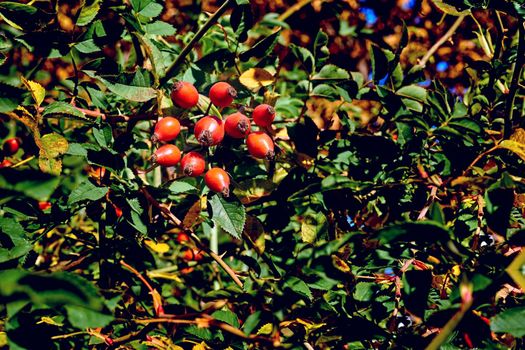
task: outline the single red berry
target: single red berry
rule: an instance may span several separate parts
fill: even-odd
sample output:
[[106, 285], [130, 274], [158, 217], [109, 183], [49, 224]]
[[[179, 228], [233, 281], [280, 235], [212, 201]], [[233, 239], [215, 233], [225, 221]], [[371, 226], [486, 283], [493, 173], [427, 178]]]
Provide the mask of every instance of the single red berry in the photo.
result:
[[50, 202], [46, 201], [40, 201], [38, 204], [39, 208], [41, 211], [45, 211], [51, 208], [52, 204]]
[[176, 238], [176, 241], [181, 244], [190, 240], [189, 236], [186, 233], [182, 232], [178, 234]]
[[202, 118], [195, 124], [194, 131], [195, 136], [200, 144], [206, 146], [210, 146], [219, 144], [223, 140], [224, 136], [224, 125], [221, 119], [214, 116], [207, 116]]
[[11, 167], [9, 166], [13, 165], [13, 163], [7, 159], [4, 159], [0, 164], [0, 168]]
[[215, 167], [207, 171], [205, 178], [205, 182], [208, 188], [215, 192], [221, 193], [225, 196], [229, 196], [229, 191], [230, 179], [227, 173], [223, 169]]
[[267, 127], [271, 125], [275, 117], [275, 109], [271, 106], [267, 104], [261, 104], [254, 108], [254, 110], [252, 114], [255, 124], [261, 127]]
[[9, 156], [13, 155], [19, 150], [20, 146], [20, 140], [17, 138], [11, 138], [6, 140], [5, 141], [3, 147], [4, 151], [8, 157]]
[[160, 119], [155, 126], [154, 133], [151, 139], [154, 142], [162, 141], [163, 142], [168, 142], [173, 140], [179, 135], [180, 131], [180, 122], [176, 118], [172, 117], [165, 117]]
[[255, 132], [248, 135], [246, 142], [248, 150], [251, 155], [256, 158], [263, 159], [265, 158], [269, 160], [275, 156], [274, 149], [274, 145], [273, 141], [270, 136], [264, 133], [259, 131], [260, 132]]
[[157, 163], [158, 165], [167, 167], [174, 166], [180, 162], [181, 158], [181, 153], [178, 147], [174, 145], [170, 144], [166, 144], [157, 149], [152, 157], [153, 162]]
[[199, 261], [203, 259], [203, 254], [200, 250], [194, 249], [188, 249], [184, 251], [183, 255], [183, 259], [187, 261]]
[[229, 115], [226, 119], [224, 123], [225, 132], [231, 137], [236, 138], [243, 138], [247, 136], [251, 131], [251, 123], [249, 118], [240, 112], [236, 112], [236, 113]]
[[174, 104], [182, 108], [188, 109], [193, 107], [197, 105], [199, 97], [199, 94], [197, 90], [194, 85], [188, 82], [179, 81], [174, 84], [171, 94], [171, 98]]
[[205, 160], [203, 156], [197, 152], [192, 151], [188, 153], [182, 158], [181, 163], [181, 167], [185, 175], [195, 177], [202, 175], [204, 173], [206, 164]]
[[229, 84], [225, 82], [219, 82], [214, 84], [211, 88], [209, 93], [209, 97], [211, 101], [215, 106], [220, 107], [228, 107], [232, 103], [234, 99], [237, 95], [237, 91]]

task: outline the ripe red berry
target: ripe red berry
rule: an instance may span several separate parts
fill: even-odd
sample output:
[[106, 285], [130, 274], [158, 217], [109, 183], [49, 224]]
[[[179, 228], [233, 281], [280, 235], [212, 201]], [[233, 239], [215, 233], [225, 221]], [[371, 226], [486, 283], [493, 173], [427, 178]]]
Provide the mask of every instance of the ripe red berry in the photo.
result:
[[222, 121], [218, 118], [214, 116], [207, 116], [200, 119], [195, 125], [194, 129], [194, 133], [196, 138], [199, 143], [205, 146], [210, 146], [219, 144], [224, 138], [224, 125]]
[[188, 249], [184, 251], [183, 255], [183, 259], [187, 261], [199, 261], [203, 259], [203, 254], [200, 250], [194, 249]]
[[46, 201], [40, 201], [38, 204], [39, 208], [41, 211], [45, 211], [51, 208], [52, 204], [50, 202]]
[[216, 192], [221, 193], [225, 196], [229, 196], [229, 191], [230, 179], [227, 173], [223, 169], [215, 167], [209, 170], [208, 171], [205, 176], [205, 183], [212, 191]]
[[236, 138], [243, 138], [247, 136], [251, 131], [251, 123], [248, 117], [243, 114], [239, 112], [237, 112], [227, 117], [224, 123], [225, 132], [231, 137]]
[[254, 108], [254, 110], [252, 116], [254, 120], [255, 124], [261, 127], [267, 127], [271, 125], [275, 117], [275, 110], [272, 106], [265, 104], [261, 104]]
[[180, 131], [180, 123], [176, 118], [172, 117], [165, 117], [160, 119], [155, 126], [154, 133], [152, 137], [152, 141], [155, 142], [161, 141], [164, 142], [168, 142], [174, 139], [179, 135]]
[[190, 240], [189, 236], [186, 233], [182, 232], [178, 234], [176, 238], [176, 241], [181, 244]]
[[251, 155], [256, 158], [263, 159], [271, 159], [275, 156], [274, 149], [274, 144], [272, 139], [268, 135], [263, 132], [255, 132], [248, 135], [246, 142], [248, 150]]
[[178, 147], [174, 145], [170, 144], [166, 144], [157, 149], [153, 155], [152, 160], [159, 165], [167, 167], [174, 166], [178, 164], [181, 159], [181, 153]]
[[205, 170], [205, 160], [203, 156], [197, 152], [192, 151], [188, 153], [182, 158], [181, 163], [181, 167], [185, 175], [195, 177], [199, 176], [203, 174]]
[[214, 84], [211, 88], [209, 93], [209, 97], [211, 101], [215, 106], [220, 107], [228, 107], [232, 103], [234, 99], [237, 95], [237, 91], [229, 84], [225, 82], [219, 82]]
[[13, 163], [7, 159], [4, 159], [0, 164], [0, 168], [11, 167], [9, 166], [13, 165]]
[[191, 83], [187, 82], [179, 81], [174, 84], [171, 94], [171, 98], [174, 104], [182, 108], [188, 109], [193, 107], [197, 105], [199, 97], [199, 94], [197, 90]]
[[3, 147], [5, 154], [8, 156], [14, 155], [19, 149], [20, 147], [20, 142], [18, 138], [12, 138], [5, 140]]

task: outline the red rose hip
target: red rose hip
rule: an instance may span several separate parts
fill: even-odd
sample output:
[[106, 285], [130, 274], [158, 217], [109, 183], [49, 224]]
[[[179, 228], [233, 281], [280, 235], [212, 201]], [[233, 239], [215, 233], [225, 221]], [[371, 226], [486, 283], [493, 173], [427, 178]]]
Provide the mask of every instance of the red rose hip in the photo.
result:
[[207, 116], [202, 118], [195, 124], [194, 131], [195, 136], [200, 144], [204, 146], [211, 146], [219, 144], [223, 140], [224, 136], [224, 125], [221, 119], [214, 116]]
[[267, 159], [269, 160], [275, 157], [274, 149], [274, 145], [273, 141], [270, 136], [269, 136], [263, 132], [255, 132], [248, 135], [246, 142], [249, 153], [254, 157], [260, 159]]
[[271, 106], [267, 104], [262, 104], [255, 107], [252, 116], [254, 120], [255, 124], [261, 127], [267, 127], [271, 125], [275, 117], [275, 109]]
[[197, 105], [199, 97], [199, 94], [196, 88], [191, 83], [187, 82], [179, 81], [174, 84], [171, 94], [171, 98], [174, 104], [182, 108], [187, 109], [191, 108]]
[[243, 114], [238, 112], [227, 117], [224, 123], [225, 133], [231, 137], [236, 138], [243, 138], [247, 136], [251, 131], [251, 123], [249, 118]]
[[203, 156], [197, 152], [192, 151], [188, 153], [182, 158], [181, 163], [181, 167], [185, 175], [195, 177], [199, 176], [203, 174], [205, 170], [205, 160]]
[[180, 131], [180, 122], [176, 118], [172, 117], [164, 117], [159, 120], [155, 126], [154, 133], [151, 139], [154, 142], [162, 141], [160, 142], [168, 142], [173, 140], [179, 135]]
[[209, 170], [208, 171], [205, 176], [205, 182], [208, 188], [214, 192], [221, 193], [225, 196], [229, 196], [229, 191], [230, 179], [227, 173], [223, 169], [215, 167]]
[[164, 145], [157, 149], [151, 159], [157, 164], [161, 166], [167, 167], [174, 166], [180, 162], [181, 158], [181, 152], [177, 146], [170, 144], [166, 144], [168, 145]]
[[19, 150], [20, 146], [20, 142], [18, 138], [12, 138], [5, 140], [5, 141], [3, 145], [3, 149], [6, 155], [9, 156], [13, 155]]
[[237, 95], [237, 91], [229, 84], [225, 82], [219, 82], [214, 84], [211, 88], [209, 93], [209, 97], [211, 101], [215, 106], [220, 107], [228, 107], [232, 103], [234, 99]]

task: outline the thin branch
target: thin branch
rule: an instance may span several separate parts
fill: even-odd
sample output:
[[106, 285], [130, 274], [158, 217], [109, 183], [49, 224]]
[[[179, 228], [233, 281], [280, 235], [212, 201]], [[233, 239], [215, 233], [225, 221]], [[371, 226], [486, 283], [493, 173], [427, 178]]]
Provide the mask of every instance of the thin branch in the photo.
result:
[[512, 135], [512, 130], [515, 98], [518, 90], [519, 81], [521, 74], [523, 66], [525, 63], [525, 21], [521, 20], [519, 23], [519, 29], [517, 33], [518, 38], [517, 60], [514, 66], [513, 71], [511, 83], [508, 96], [506, 102], [506, 108], [504, 128], [504, 139], [508, 139]]
[[219, 264], [224, 271], [230, 276], [239, 287], [243, 288], [243, 283], [229, 265], [225, 263], [223, 259], [217, 254], [210, 250], [207, 246], [203, 244], [195, 233], [191, 230], [184, 227], [181, 220], [174, 215], [168, 208], [161, 204], [151, 195], [144, 186], [141, 190], [145, 197], [154, 207], [158, 208], [165, 217], [174, 225], [187, 233], [195, 244], [197, 248], [203, 251]]
[[465, 15], [461, 15], [463, 16], [459, 16], [453, 24], [445, 34], [435, 43], [423, 57], [419, 62], [418, 65], [424, 68], [425, 67], [427, 62], [432, 56], [445, 42], [449, 40], [463, 21], [465, 17]]
[[215, 23], [218, 19], [227, 9], [234, 0], [226, 0], [223, 5], [219, 8], [195, 34], [190, 41], [184, 48], [172, 64], [167, 70], [165, 76], [159, 81], [162, 86], [174, 76], [176, 71], [189, 53], [196, 44], [204, 35]]

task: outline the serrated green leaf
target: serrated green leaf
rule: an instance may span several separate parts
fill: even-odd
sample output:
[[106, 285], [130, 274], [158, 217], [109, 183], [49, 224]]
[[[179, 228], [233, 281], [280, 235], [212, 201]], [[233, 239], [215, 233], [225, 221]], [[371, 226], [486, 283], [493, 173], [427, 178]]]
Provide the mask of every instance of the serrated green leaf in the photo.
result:
[[239, 329], [240, 325], [237, 315], [233, 312], [229, 310], [218, 310], [214, 312], [213, 312], [211, 316], [218, 320], [226, 323]]
[[319, 72], [312, 77], [312, 80], [345, 80], [350, 79], [350, 74], [346, 70], [331, 64], [327, 64], [329, 65], [324, 65]]
[[311, 301], [313, 297], [310, 289], [306, 283], [302, 280], [296, 277], [293, 276], [286, 280], [286, 281], [284, 285], [285, 288], [289, 288], [289, 289], [303, 297], [305, 297]]
[[504, 311], [498, 314], [491, 318], [491, 330], [494, 332], [501, 332], [508, 333], [516, 337], [521, 337], [525, 336], [525, 307], [515, 307]]
[[87, 180], [82, 183], [76, 188], [72, 191], [68, 199], [68, 206], [85, 200], [94, 201], [98, 200], [104, 197], [108, 193], [109, 188], [105, 187], [98, 187], [93, 184], [88, 180]]
[[[0, 217], [0, 264], [20, 257], [28, 253], [32, 248], [32, 244], [27, 239], [27, 234], [22, 226], [15, 219], [9, 218], [4, 218]], [[2, 238], [2, 234], [7, 236], [7, 240]], [[3, 245], [9, 243], [5, 246]]]
[[240, 239], [245, 225], [246, 215], [244, 207], [236, 198], [226, 199], [218, 195], [211, 196], [210, 202], [212, 209], [212, 218], [213, 222], [234, 237]]
[[177, 31], [175, 27], [172, 25], [161, 20], [146, 24], [144, 27], [146, 33], [150, 35], [155, 35], [168, 36], [175, 35]]
[[68, 319], [72, 326], [81, 329], [103, 327], [107, 326], [114, 318], [112, 315], [105, 314], [82, 306], [72, 305], [64, 305], [67, 312]]
[[86, 5], [86, 0], [82, 0], [81, 3], [81, 9], [78, 17], [76, 23], [79, 26], [84, 26], [90, 23], [94, 20], [98, 13], [100, 9], [101, 5], [101, 0], [91, 0], [91, 3], [88, 5]]
[[80, 111], [69, 104], [64, 102], [54, 102], [43, 109], [42, 116], [53, 115], [63, 115], [67, 116], [72, 117], [86, 121], [94, 122], [94, 120], [87, 117]]
[[175, 181], [170, 184], [169, 189], [169, 190], [172, 194], [176, 194], [192, 192], [198, 190], [194, 186], [186, 182], [182, 181]]

